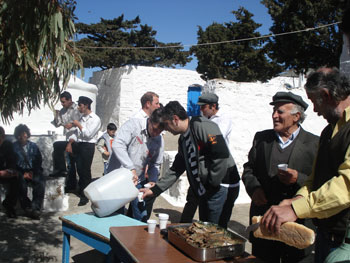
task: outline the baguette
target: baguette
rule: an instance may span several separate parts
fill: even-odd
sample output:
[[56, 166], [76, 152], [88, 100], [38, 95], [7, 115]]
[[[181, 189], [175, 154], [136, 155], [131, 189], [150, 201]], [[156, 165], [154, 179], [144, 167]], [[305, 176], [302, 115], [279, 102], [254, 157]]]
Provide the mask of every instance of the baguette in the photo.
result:
[[[278, 241], [282, 242], [286, 244], [297, 248], [302, 249], [306, 248], [314, 243], [315, 239], [315, 234], [313, 230], [304, 226], [304, 225], [293, 222], [287, 222], [282, 224], [280, 228], [280, 232], [275, 234], [273, 233], [262, 231], [260, 225], [257, 230], [255, 230], [253, 234], [256, 238], [260, 238]], [[260, 222], [262, 216], [253, 216], [252, 220], [252, 224]]]

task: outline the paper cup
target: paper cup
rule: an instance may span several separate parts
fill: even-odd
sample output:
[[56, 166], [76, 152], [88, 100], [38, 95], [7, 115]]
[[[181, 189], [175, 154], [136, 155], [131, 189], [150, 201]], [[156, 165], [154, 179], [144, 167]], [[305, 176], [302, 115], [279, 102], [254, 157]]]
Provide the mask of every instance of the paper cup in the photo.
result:
[[165, 229], [167, 228], [167, 224], [169, 217], [169, 215], [164, 213], [160, 213], [158, 216], [159, 220], [159, 224], [160, 230]]
[[152, 185], [148, 183], [144, 185], [144, 188], [150, 188], [151, 186]]
[[288, 167], [288, 164], [278, 164], [278, 169], [286, 171]]
[[148, 226], [148, 233], [155, 233], [155, 229], [156, 227], [157, 221], [153, 219], [149, 219], [147, 222]]
[[143, 202], [143, 197], [142, 199], [143, 193], [144, 192], [139, 192], [138, 195], [138, 200], [139, 202]]

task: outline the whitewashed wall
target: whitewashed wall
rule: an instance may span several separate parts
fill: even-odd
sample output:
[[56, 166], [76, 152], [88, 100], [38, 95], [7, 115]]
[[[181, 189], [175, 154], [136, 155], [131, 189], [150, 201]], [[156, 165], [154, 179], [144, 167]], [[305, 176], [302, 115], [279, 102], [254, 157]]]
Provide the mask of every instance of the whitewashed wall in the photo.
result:
[[97, 107], [97, 114], [101, 117], [103, 128], [110, 122], [116, 123], [118, 127], [141, 108], [140, 98], [146, 91], [152, 91], [158, 94], [160, 98], [160, 102], [164, 105], [171, 100], [178, 100], [186, 109], [187, 105], [187, 90], [190, 85], [195, 84], [205, 84], [196, 71], [181, 69], [176, 69], [160, 68], [140, 66], [136, 67], [132, 66], [125, 66], [125, 67], [106, 70], [98, 72], [94, 72], [93, 76], [89, 81], [98, 87]]

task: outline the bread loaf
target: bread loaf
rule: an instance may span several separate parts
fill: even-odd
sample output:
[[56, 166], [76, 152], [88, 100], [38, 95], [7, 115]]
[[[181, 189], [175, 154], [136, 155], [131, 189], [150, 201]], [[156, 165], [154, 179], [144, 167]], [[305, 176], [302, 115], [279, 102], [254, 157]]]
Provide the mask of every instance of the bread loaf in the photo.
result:
[[[279, 241], [291, 246], [301, 249], [303, 249], [313, 244], [315, 239], [315, 234], [313, 230], [308, 228], [303, 225], [293, 222], [287, 222], [282, 224], [280, 228], [280, 232], [275, 234], [270, 232], [262, 231], [260, 225], [257, 230], [253, 233], [255, 237], [260, 238]], [[252, 219], [252, 224], [260, 222], [262, 216], [254, 216]]]

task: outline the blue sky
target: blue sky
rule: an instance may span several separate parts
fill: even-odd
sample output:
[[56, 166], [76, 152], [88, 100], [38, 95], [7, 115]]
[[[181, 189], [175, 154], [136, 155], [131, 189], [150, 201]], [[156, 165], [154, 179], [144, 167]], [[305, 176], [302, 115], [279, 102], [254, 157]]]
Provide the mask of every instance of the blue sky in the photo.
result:
[[[78, 18], [78, 22], [82, 22], [87, 24], [100, 22], [100, 18], [112, 19], [124, 14], [124, 19], [130, 20], [139, 15], [142, 24], [147, 24], [157, 31], [156, 40], [163, 42], [180, 42], [184, 45], [196, 44], [198, 25], [204, 29], [214, 22], [222, 23], [236, 20], [230, 11], [237, 10], [241, 5], [249, 11], [254, 14], [253, 20], [263, 25], [259, 29], [260, 34], [268, 34], [272, 22], [266, 8], [257, 0], [178, 0], [174, 1], [158, 0], [131, 0], [127, 1], [107, 0], [77, 0], [77, 4], [75, 14]], [[195, 70], [198, 61], [194, 60], [183, 68]], [[93, 71], [100, 69], [86, 69], [84, 79], [87, 82]]]

